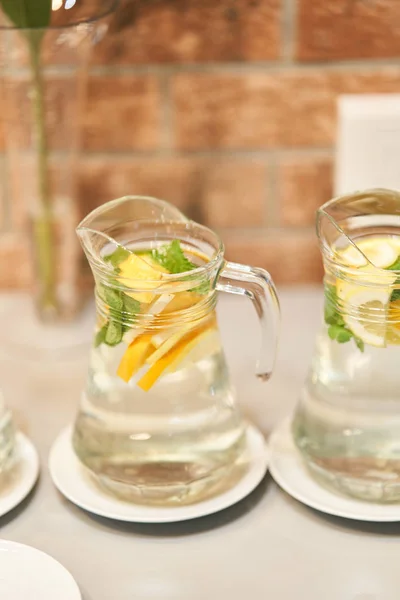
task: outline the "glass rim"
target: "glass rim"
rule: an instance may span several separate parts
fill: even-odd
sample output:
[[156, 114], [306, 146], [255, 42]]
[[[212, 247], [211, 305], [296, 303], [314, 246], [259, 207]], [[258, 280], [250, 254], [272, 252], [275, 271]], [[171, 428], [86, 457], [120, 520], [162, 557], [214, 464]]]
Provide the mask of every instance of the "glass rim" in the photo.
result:
[[[390, 269], [376, 266], [363, 251], [349, 233], [345, 231], [331, 210], [331, 207], [341, 206], [345, 209], [347, 205], [350, 206], [352, 201], [356, 201], [365, 199], [394, 198], [400, 202], [400, 191], [394, 189], [379, 187], [373, 187], [354, 191], [336, 196], [326, 202], [317, 209], [316, 214], [316, 232], [320, 248], [324, 259], [334, 265], [343, 272], [353, 277], [356, 273], [359, 278], [365, 275], [366, 280], [368, 276], [367, 271], [362, 271], [361, 266], [349, 265], [343, 264], [338, 261], [338, 257], [331, 245], [326, 239], [323, 233], [325, 219], [342, 235], [347, 239], [348, 243], [356, 248], [358, 252], [365, 260], [365, 267], [373, 269], [373, 273], [368, 273], [378, 280], [378, 285], [381, 285], [381, 278], [384, 286], [389, 272], [400, 276], [400, 269]], [[381, 217], [384, 222], [380, 225], [386, 225], [387, 218], [400, 219], [400, 213], [395, 215], [388, 213], [379, 213], [371, 212], [364, 215], [354, 215], [350, 213], [347, 218], [349, 221], [353, 219], [367, 219]]]
[[[191, 270], [180, 273], [167, 273], [163, 274], [163, 282], [165, 287], [170, 283], [182, 281], [188, 281], [188, 274], [194, 279], [200, 276], [204, 277], [217, 270], [224, 260], [225, 247], [219, 235], [211, 229], [191, 219], [187, 218], [183, 221], [169, 219], [163, 222], [167, 225], [179, 224], [191, 227], [196, 230], [205, 232], [215, 240], [215, 252], [208, 262]], [[83, 218], [81, 222], [77, 225], [76, 230], [80, 238], [79, 232], [89, 232], [101, 235], [103, 234], [90, 226], [89, 222], [91, 218], [95, 217], [108, 210], [111, 204], [115, 206], [126, 200], [142, 199], [164, 204], [170, 204], [167, 202], [151, 196], [131, 195], [115, 199], [99, 206]], [[110, 276], [110, 270], [105, 262], [89, 250], [93, 263], [102, 275]], [[131, 282], [143, 283], [143, 280], [139, 280], [127, 277], [122, 277], [125, 282]], [[160, 284], [160, 280], [156, 280], [146, 279], [147, 282]], [[152, 223], [150, 219], [141, 221], [143, 222]], [[131, 289], [140, 290], [139, 286]]]
[[87, 24], [95, 23], [105, 18], [115, 12], [122, 0], [110, 0], [109, 5], [102, 10], [90, 17], [81, 19], [81, 20], [72, 21], [63, 25], [49, 25], [45, 27], [19, 27], [11, 23], [10, 25], [0, 25], [0, 31], [19, 31], [23, 32], [32, 31], [36, 31], [41, 32], [65, 30]]

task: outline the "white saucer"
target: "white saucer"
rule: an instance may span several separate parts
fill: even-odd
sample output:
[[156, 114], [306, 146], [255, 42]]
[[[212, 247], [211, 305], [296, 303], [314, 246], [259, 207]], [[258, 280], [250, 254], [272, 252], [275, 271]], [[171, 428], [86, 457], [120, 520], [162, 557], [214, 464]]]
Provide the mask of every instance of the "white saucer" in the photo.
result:
[[16, 436], [15, 463], [11, 470], [5, 477], [5, 481], [1, 483], [0, 490], [0, 517], [4, 515], [21, 503], [24, 498], [29, 494], [37, 480], [39, 472], [39, 459], [35, 448], [30, 440], [19, 431]]
[[32, 547], [5, 540], [0, 540], [0, 598], [7, 600], [55, 600], [81, 600], [81, 595], [77, 585], [68, 571], [52, 557]]
[[220, 511], [236, 503], [247, 496], [254, 490], [264, 477], [268, 467], [268, 453], [265, 441], [261, 433], [254, 426], [247, 426], [247, 440], [249, 465], [246, 472], [237, 484], [229, 490], [219, 495], [192, 505], [177, 507], [158, 507], [137, 505], [122, 501], [103, 491], [91, 479], [73, 451], [71, 441], [72, 429], [70, 425], [67, 429], [63, 430], [53, 445], [50, 453], [49, 462], [50, 473], [54, 483], [58, 489], [67, 499], [91, 513], [112, 519], [129, 522], [148, 523], [163, 523], [183, 521], [200, 517]]
[[290, 429], [292, 419], [286, 419], [273, 433], [270, 440], [270, 473], [279, 486], [295, 499], [312, 508], [328, 514], [355, 520], [375, 522], [393, 522], [400, 521], [400, 504], [381, 504], [361, 501], [332, 492], [318, 484], [310, 475], [299, 452], [295, 446]]

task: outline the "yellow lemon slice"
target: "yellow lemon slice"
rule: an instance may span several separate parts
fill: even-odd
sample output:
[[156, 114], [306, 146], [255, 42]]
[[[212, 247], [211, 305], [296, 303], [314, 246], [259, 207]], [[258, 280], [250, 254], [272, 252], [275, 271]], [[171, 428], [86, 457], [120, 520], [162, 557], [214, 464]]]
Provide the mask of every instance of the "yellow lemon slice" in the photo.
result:
[[358, 248], [350, 244], [342, 250], [337, 250], [337, 254], [338, 254], [341, 261], [345, 266], [351, 267], [355, 267], [355, 268], [364, 266], [368, 264], [367, 260], [359, 250]]
[[204, 359], [211, 356], [221, 350], [221, 341], [216, 327], [213, 327], [200, 333], [198, 337], [194, 339], [186, 345], [185, 352], [176, 359], [168, 368], [168, 372], [174, 372], [179, 367], [183, 369]]
[[388, 325], [386, 333], [386, 342], [389, 344], [400, 345], [400, 300], [395, 300], [389, 304], [388, 311]]
[[340, 259], [346, 266], [358, 268], [368, 265], [366, 258], [376, 267], [382, 269], [388, 268], [395, 263], [399, 255], [399, 248], [394, 239], [387, 236], [375, 236], [354, 241], [356, 246], [350, 244], [342, 250], [336, 251]]
[[366, 344], [378, 347], [383, 347], [387, 344], [385, 339], [387, 324], [387, 307], [390, 299], [391, 289], [384, 287], [364, 287], [345, 282], [339, 282], [337, 286], [338, 295], [344, 303], [344, 307], [341, 313], [347, 327], [352, 331], [355, 336], [359, 338]]
[[399, 253], [395, 245], [391, 242], [391, 238], [374, 236], [375, 237], [367, 238], [359, 241], [357, 245], [360, 249], [374, 266], [380, 268], [388, 268], [396, 262]]
[[141, 257], [132, 253], [128, 258], [119, 264], [120, 273], [119, 276], [120, 282], [127, 287], [132, 287], [136, 286], [142, 290], [149, 290], [149, 292], [144, 291], [127, 293], [128, 295], [140, 302], [147, 304], [152, 302], [154, 298], [154, 292], [160, 285], [164, 274], [169, 272], [162, 267], [153, 263], [148, 259], [145, 260]]

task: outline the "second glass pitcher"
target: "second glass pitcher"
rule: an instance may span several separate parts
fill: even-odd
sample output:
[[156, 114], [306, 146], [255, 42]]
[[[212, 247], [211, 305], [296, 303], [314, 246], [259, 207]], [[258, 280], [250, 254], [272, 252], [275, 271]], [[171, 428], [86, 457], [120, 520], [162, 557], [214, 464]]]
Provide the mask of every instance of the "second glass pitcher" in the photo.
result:
[[192, 502], [208, 495], [225, 480], [245, 450], [245, 427], [238, 409], [228, 373], [215, 314], [217, 289], [245, 295], [253, 300], [262, 324], [263, 344], [257, 375], [268, 380], [274, 362], [279, 309], [274, 286], [267, 271], [225, 262], [221, 240], [212, 231], [189, 220], [170, 204], [150, 198], [127, 197], [101, 206], [84, 219], [77, 229], [94, 274], [96, 285], [97, 325], [86, 388], [75, 424], [73, 443], [78, 457], [103, 486], [124, 499], [151, 504], [180, 504]]
[[376, 189], [345, 196], [330, 201], [318, 210], [317, 228], [325, 269], [324, 287], [325, 291], [324, 321], [317, 342], [312, 365], [293, 423], [293, 432], [296, 443], [312, 473], [321, 481], [341, 491], [362, 499], [383, 502], [400, 501], [400, 192]]

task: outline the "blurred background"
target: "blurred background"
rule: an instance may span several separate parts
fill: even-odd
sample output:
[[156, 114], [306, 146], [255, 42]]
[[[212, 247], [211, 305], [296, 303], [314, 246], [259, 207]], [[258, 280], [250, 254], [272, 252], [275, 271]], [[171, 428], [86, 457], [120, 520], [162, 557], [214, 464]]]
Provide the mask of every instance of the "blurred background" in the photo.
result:
[[[226, 244], [228, 259], [269, 268], [277, 283], [294, 284], [321, 281], [322, 268], [313, 226], [315, 209], [332, 196], [333, 163], [336, 128], [336, 102], [339, 95], [400, 92], [400, 3], [396, 0], [168, 0], [123, 0], [106, 37], [95, 48], [90, 70], [89, 99], [84, 115], [83, 154], [79, 168], [79, 202], [82, 215], [101, 203], [126, 194], [154, 195], [176, 204], [192, 218], [218, 231]], [[0, 287], [4, 289], [28, 289], [32, 278], [25, 229], [25, 209], [22, 204], [10, 207], [6, 202], [6, 181], [2, 176], [2, 140], [0, 135]]]

